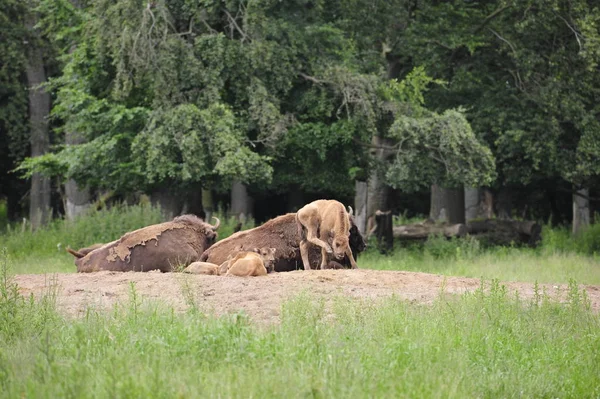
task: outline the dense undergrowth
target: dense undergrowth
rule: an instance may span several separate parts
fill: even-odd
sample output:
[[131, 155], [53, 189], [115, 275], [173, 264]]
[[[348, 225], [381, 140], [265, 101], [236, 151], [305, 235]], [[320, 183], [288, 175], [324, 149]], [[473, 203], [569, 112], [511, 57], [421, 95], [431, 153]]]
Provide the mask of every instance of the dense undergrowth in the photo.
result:
[[433, 397], [455, 398], [478, 397], [551, 397], [572, 398], [600, 396], [600, 322], [598, 315], [591, 312], [587, 297], [573, 281], [569, 286], [568, 302], [560, 304], [553, 301], [551, 292], [538, 291], [532, 300], [521, 300], [496, 281], [483, 284], [481, 290], [458, 297], [441, 294], [432, 306], [415, 305], [393, 298], [376, 301], [332, 297], [325, 302], [305, 294], [282, 304], [281, 325], [263, 326], [254, 324], [242, 313], [219, 318], [203, 315], [195, 305], [184, 313], [142, 299], [131, 285], [129, 300], [108, 311], [88, 310], [84, 317], [73, 319], [63, 317], [56, 310], [56, 290], [52, 280], [48, 281], [46, 295], [37, 301], [20, 296], [6, 269], [7, 261], [3, 255], [0, 288], [0, 397], [321, 397]]

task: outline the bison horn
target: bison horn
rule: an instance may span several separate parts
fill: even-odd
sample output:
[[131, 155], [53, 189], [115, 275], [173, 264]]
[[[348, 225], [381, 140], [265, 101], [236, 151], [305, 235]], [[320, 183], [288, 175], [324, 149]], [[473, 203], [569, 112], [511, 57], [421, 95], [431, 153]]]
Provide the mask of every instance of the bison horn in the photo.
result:
[[353, 210], [351, 206], [348, 206], [348, 212], [350, 216], [353, 216]]
[[215, 225], [212, 226], [212, 230], [215, 231], [219, 228], [220, 224], [220, 220], [217, 217], [213, 216], [213, 219], [217, 220], [216, 221]]

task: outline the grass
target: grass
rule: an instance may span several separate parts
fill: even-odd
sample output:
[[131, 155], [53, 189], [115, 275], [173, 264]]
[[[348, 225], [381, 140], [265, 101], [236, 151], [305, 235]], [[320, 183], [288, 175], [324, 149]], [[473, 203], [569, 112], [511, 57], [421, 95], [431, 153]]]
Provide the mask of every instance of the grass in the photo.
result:
[[[14, 228], [0, 237], [0, 398], [27, 397], [344, 397], [453, 398], [540, 397], [583, 398], [600, 396], [600, 317], [590, 309], [589, 300], [574, 282], [600, 284], [600, 264], [595, 253], [595, 232], [572, 238], [559, 229], [546, 230], [540, 249], [485, 248], [472, 238], [450, 241], [435, 237], [423, 245], [399, 248], [388, 258], [370, 250], [359, 258], [360, 267], [482, 277], [488, 287], [459, 297], [441, 294], [431, 306], [414, 304], [394, 298], [361, 301], [335, 296], [325, 301], [306, 294], [293, 298], [282, 305], [280, 326], [257, 325], [242, 313], [219, 318], [201, 313], [196, 293], [184, 284], [181, 293], [190, 310], [179, 314], [172, 308], [143, 299], [132, 282], [129, 300], [103, 312], [90, 307], [84, 317], [74, 319], [61, 316], [56, 307], [57, 286], [49, 276], [45, 294], [36, 300], [20, 295], [8, 272], [9, 262], [14, 273], [73, 271], [72, 258], [63, 251], [66, 245], [77, 247], [114, 239], [125, 232], [160, 220], [158, 209], [143, 207], [118, 207], [71, 222], [57, 221], [34, 234]], [[506, 290], [496, 279], [538, 282], [569, 282], [568, 303], [556, 303], [546, 292], [537, 291], [533, 299], [525, 301]], [[223, 220], [224, 236], [233, 229], [234, 220]]]
[[600, 318], [590, 311], [586, 295], [572, 282], [566, 304], [558, 304], [541, 292], [531, 301], [520, 301], [494, 280], [489, 289], [457, 297], [447, 297], [442, 293], [432, 306], [415, 305], [393, 298], [377, 301], [353, 301], [339, 296], [325, 302], [305, 294], [282, 304], [281, 324], [276, 326], [258, 326], [241, 313], [219, 318], [206, 316], [193, 308], [185, 313], [176, 313], [170, 308], [144, 301], [131, 285], [129, 301], [108, 312], [89, 311], [80, 319], [66, 319], [56, 312], [55, 291], [50, 284], [46, 295], [38, 302], [20, 296], [4, 271], [0, 291], [0, 397], [208, 397], [261, 397], [318, 398], [391, 397], [405, 398], [536, 397], [586, 398], [600, 396]]
[[499, 279], [503, 281], [515, 281], [549, 283], [567, 283], [571, 278], [586, 284], [600, 284], [600, 258], [573, 252], [548, 251], [517, 248], [493, 248], [484, 250], [476, 254], [466, 254], [458, 252], [442, 256], [434, 254], [427, 250], [403, 249], [397, 249], [391, 256], [385, 257], [374, 251], [369, 251], [359, 257], [359, 267], [381, 270], [396, 270], [413, 271], [455, 276], [460, 276], [489, 279]]
[[[507, 281], [519, 281], [547, 283], [567, 283], [571, 278], [586, 284], [600, 284], [600, 224], [593, 225], [583, 234], [572, 237], [567, 229], [544, 227], [542, 245], [536, 249], [505, 247], [485, 247], [473, 238], [447, 240], [439, 237], [433, 237], [424, 244], [402, 247], [397, 243], [395, 252], [389, 256], [382, 256], [372, 249], [359, 257], [360, 268], [415, 271]], [[0, 235], [0, 248], [6, 247], [12, 259], [16, 273], [74, 272], [73, 257], [64, 251], [66, 245], [76, 248], [87, 246], [98, 242], [108, 242], [118, 238], [124, 233], [147, 225], [160, 222], [160, 210], [147, 205], [132, 206], [118, 206], [82, 217], [74, 221], [56, 220], [47, 227], [32, 233], [17, 225], [11, 227], [7, 233]], [[220, 240], [232, 234], [236, 220], [219, 215], [222, 222], [219, 231]], [[248, 222], [245, 228], [253, 227], [253, 221]]]

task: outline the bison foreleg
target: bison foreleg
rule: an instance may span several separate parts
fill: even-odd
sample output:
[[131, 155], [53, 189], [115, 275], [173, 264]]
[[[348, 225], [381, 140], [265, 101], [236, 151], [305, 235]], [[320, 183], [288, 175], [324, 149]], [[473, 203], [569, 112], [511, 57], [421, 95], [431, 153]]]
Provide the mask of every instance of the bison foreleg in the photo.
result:
[[308, 242], [305, 240], [301, 240], [299, 244], [300, 251], [302, 260], [304, 267], [305, 270], [311, 270], [311, 267], [309, 262], [308, 247]]
[[320, 269], [322, 270], [326, 269], [328, 262], [328, 256], [326, 250], [323, 248], [321, 248], [321, 254], [322, 258], [321, 260]]
[[351, 264], [351, 268], [353, 269], [357, 269], [358, 268], [355, 260], [352, 253], [351, 249], [348, 246], [345, 252]]

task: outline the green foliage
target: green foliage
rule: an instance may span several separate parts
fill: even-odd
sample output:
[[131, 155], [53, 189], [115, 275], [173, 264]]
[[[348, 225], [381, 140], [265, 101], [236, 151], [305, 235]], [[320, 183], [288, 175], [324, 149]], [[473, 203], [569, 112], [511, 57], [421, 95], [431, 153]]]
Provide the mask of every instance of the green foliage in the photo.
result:
[[562, 227], [552, 228], [548, 225], [544, 226], [542, 234], [543, 238], [542, 245], [543, 250], [549, 253], [553, 253], [557, 252], [562, 253], [574, 252], [596, 256], [600, 255], [600, 224], [594, 223], [576, 235], [572, 235], [568, 228]]
[[233, 113], [225, 106], [217, 103], [202, 111], [193, 105], [179, 105], [171, 110], [158, 110], [154, 111], [147, 126], [135, 139], [133, 143], [135, 159], [139, 160], [139, 172], [151, 183], [168, 180], [187, 182], [202, 182], [214, 180], [216, 175], [231, 180], [236, 178], [245, 183], [267, 181], [271, 178], [272, 168], [267, 164], [268, 158], [262, 157], [243, 146], [243, 134], [236, 129]]
[[427, 189], [431, 184], [439, 184], [446, 187], [455, 187], [463, 185], [476, 187], [490, 184], [495, 179], [495, 170], [494, 159], [490, 150], [477, 139], [465, 117], [460, 111], [449, 110], [441, 114], [423, 118], [416, 118], [404, 116], [398, 117], [387, 134], [398, 142], [397, 148], [393, 148], [394, 158], [386, 174], [387, 179], [393, 187], [400, 188], [406, 191], [416, 191], [421, 188]]
[[[327, 309], [323, 302], [306, 295], [294, 298], [283, 305], [280, 326], [257, 326], [242, 314], [208, 317], [194, 310], [182, 314], [143, 300], [132, 284], [129, 301], [103, 313], [89, 309], [84, 317], [75, 319], [62, 318], [51, 306], [44, 310], [33, 301], [11, 327], [12, 339], [0, 341], [0, 384], [3, 396], [123, 396], [290, 397], [320, 396], [327, 397], [432, 397], [440, 394], [449, 397], [519, 396], [588, 397], [598, 396], [599, 317], [587, 308], [585, 297], [575, 283], [571, 285], [567, 306], [558, 303], [546, 292], [531, 300], [514, 299], [505, 286], [493, 281], [482, 285], [482, 289], [455, 299], [443, 294], [430, 306], [412, 305], [396, 299], [354, 301], [333, 296]], [[34, 316], [38, 318], [35, 331], [29, 323]], [[0, 318], [0, 329], [8, 325], [8, 319]], [[41, 318], [35, 314], [45, 314], [53, 317]]]
[[528, 2], [510, 1], [481, 3], [457, 2], [421, 2], [414, 21], [408, 28], [403, 47], [397, 53], [413, 56], [416, 65], [425, 65], [429, 75], [449, 82], [444, 88], [434, 86], [425, 99], [429, 105], [441, 109], [464, 105], [474, 130], [492, 147], [497, 160], [500, 183], [517, 183], [528, 184], [544, 178], [563, 178], [576, 185], [593, 182], [600, 156], [598, 149], [598, 109], [596, 100], [599, 52], [600, 47], [599, 10], [592, 1], [536, 0]]

